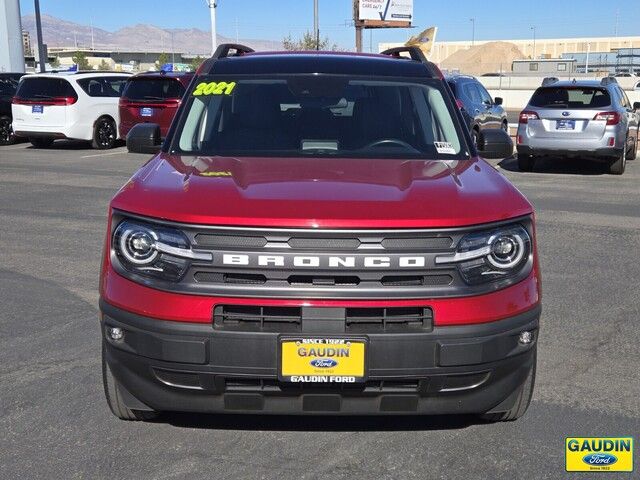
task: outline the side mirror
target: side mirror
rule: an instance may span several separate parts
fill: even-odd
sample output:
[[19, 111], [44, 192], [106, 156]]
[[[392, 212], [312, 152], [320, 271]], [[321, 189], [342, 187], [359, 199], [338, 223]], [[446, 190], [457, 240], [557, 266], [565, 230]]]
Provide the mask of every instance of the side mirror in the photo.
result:
[[497, 106], [501, 106], [503, 103], [503, 98], [499, 97], [495, 97], [494, 100], [494, 104]]
[[513, 142], [508, 133], [501, 129], [487, 129], [482, 131], [481, 129], [478, 144], [478, 148], [480, 156], [490, 159], [501, 159], [513, 156], [514, 148]]
[[126, 139], [126, 143], [128, 151], [134, 153], [140, 153], [155, 154], [160, 150], [162, 143], [160, 127], [158, 124], [152, 123], [141, 123], [134, 126], [128, 133]]
[[640, 102], [635, 102], [634, 101], [633, 106], [634, 111], [639, 111], [640, 109]]

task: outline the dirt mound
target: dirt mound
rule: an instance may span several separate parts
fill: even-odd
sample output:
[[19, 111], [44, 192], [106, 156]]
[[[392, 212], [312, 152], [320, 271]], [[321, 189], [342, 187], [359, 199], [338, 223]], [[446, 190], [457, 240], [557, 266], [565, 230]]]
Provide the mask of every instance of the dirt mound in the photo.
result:
[[524, 54], [520, 51], [516, 45], [508, 42], [488, 42], [488, 43], [477, 45], [464, 50], [460, 50], [454, 53], [441, 62], [440, 67], [449, 71], [459, 70], [460, 72], [475, 75], [480, 75], [484, 73], [503, 72], [510, 72], [513, 60], [524, 58]]

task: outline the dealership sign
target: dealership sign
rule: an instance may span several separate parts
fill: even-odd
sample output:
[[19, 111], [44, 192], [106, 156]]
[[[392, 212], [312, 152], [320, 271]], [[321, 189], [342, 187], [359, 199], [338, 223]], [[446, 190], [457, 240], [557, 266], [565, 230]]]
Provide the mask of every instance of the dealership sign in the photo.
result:
[[413, 17], [413, 0], [359, 0], [358, 5], [358, 20], [365, 23], [387, 24], [389, 26], [399, 23], [406, 24], [411, 24]]

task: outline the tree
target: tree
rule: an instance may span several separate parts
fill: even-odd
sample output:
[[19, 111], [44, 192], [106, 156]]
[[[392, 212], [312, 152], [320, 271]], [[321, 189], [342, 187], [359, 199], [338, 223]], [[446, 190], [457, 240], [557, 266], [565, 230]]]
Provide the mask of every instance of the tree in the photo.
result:
[[199, 56], [196, 56], [190, 63], [191, 66], [194, 71], [196, 71], [200, 65], [201, 65], [204, 60], [204, 58]]
[[110, 70], [111, 68], [110, 64], [104, 59], [102, 59], [99, 65], [99, 70]]
[[167, 53], [163, 52], [159, 55], [157, 62], [159, 66], [161, 66], [169, 62], [169, 56]]
[[60, 66], [60, 62], [58, 57], [53, 57], [53, 58], [49, 63], [52, 68], [57, 68]]
[[72, 60], [77, 66], [79, 71], [80, 70], [88, 70], [91, 68], [89, 62], [86, 57], [86, 53], [78, 51], [72, 58]]
[[290, 51], [313, 50], [325, 50], [338, 51], [341, 49], [335, 44], [330, 44], [328, 37], [321, 38], [317, 40], [314, 34], [310, 31], [306, 31], [301, 38], [295, 40], [289, 35], [283, 39], [283, 45], [284, 49]]

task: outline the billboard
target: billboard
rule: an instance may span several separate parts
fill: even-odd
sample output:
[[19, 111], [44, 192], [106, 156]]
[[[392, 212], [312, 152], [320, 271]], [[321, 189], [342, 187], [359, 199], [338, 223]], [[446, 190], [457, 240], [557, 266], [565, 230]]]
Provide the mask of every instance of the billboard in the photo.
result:
[[390, 27], [399, 26], [406, 27], [411, 26], [413, 18], [413, 0], [358, 0], [358, 5], [357, 20], [366, 26]]

